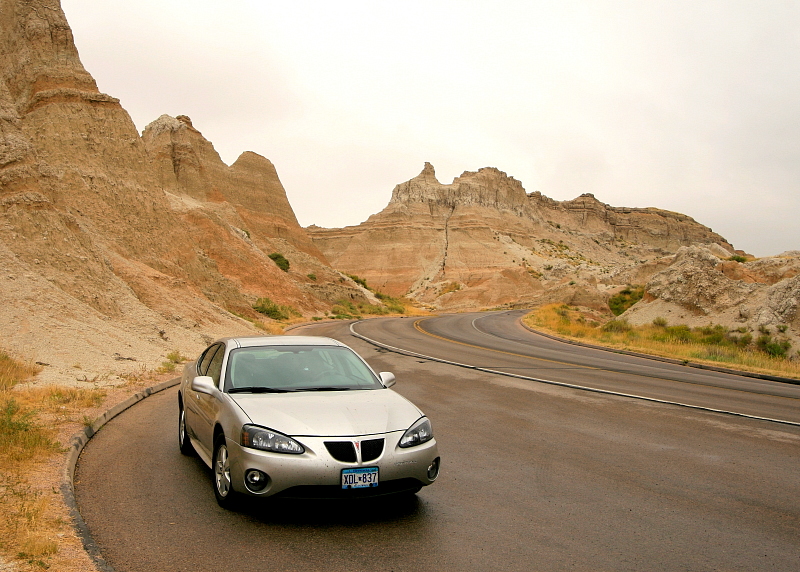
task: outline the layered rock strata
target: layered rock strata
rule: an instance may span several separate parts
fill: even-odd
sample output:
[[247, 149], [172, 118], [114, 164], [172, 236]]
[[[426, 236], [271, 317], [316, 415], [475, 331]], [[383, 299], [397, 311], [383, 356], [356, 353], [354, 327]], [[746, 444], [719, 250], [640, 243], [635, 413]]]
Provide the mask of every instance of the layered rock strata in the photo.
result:
[[644, 283], [653, 273], [670, 263], [664, 259], [686, 244], [707, 244], [730, 257], [735, 250], [724, 238], [685, 215], [652, 208], [640, 209], [610, 207], [587, 194], [571, 201], [557, 202], [538, 193], [527, 194], [519, 181], [492, 167], [464, 173], [447, 186], [436, 179], [433, 167], [428, 163], [417, 177], [395, 186], [389, 206], [360, 225], [339, 229], [307, 228], [314, 242], [335, 267], [365, 278], [368, 282], [393, 295], [406, 295], [437, 308], [452, 308], [552, 301], [580, 300], [592, 306], [604, 306], [610, 290], [629, 283]]

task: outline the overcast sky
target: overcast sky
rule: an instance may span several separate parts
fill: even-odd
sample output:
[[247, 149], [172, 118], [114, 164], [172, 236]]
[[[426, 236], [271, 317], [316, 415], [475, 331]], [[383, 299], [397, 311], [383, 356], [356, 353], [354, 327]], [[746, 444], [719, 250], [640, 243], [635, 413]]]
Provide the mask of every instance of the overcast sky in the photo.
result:
[[613, 206], [654, 207], [685, 213], [724, 236], [738, 248], [762, 256], [800, 248], [800, 1], [609, 0], [309, 1], [297, 0], [61, 0], [83, 62], [102, 91], [119, 98], [140, 130], [162, 114], [188, 115], [229, 165], [246, 149], [261, 154], [274, 162], [301, 225], [335, 227], [358, 224], [387, 205], [394, 186], [417, 175], [429, 160], [442, 183], [449, 183], [464, 171], [494, 166], [521, 181], [526, 189], [563, 201], [587, 192]]

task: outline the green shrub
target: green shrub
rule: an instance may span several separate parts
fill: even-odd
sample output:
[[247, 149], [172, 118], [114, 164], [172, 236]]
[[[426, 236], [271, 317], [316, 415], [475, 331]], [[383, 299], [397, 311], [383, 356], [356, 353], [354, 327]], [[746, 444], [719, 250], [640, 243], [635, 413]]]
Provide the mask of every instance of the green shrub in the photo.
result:
[[405, 307], [400, 300], [387, 296], [385, 296], [382, 300], [387, 309], [392, 313], [397, 314], [404, 314], [406, 310]]
[[769, 334], [763, 334], [757, 339], [756, 344], [757, 348], [767, 354], [776, 357], [785, 358], [789, 349], [791, 348], [791, 343], [787, 340], [774, 340]]
[[653, 320], [652, 324], [657, 327], [661, 328], [665, 328], [668, 324], [667, 320], [663, 317], [657, 317]]
[[262, 314], [275, 320], [285, 320], [289, 319], [290, 315], [301, 316], [300, 312], [290, 306], [276, 304], [271, 299], [264, 297], [257, 300], [256, 304], [253, 305], [253, 309]]
[[176, 364], [179, 364], [188, 360], [189, 358], [181, 354], [178, 350], [173, 350], [175, 351], [169, 352], [166, 356], [167, 360]]
[[690, 342], [693, 338], [691, 330], [687, 325], [679, 324], [680, 325], [670, 326], [665, 329], [668, 338], [676, 342], [681, 343]]
[[610, 321], [603, 325], [602, 330], [606, 332], [610, 332], [621, 333], [630, 331], [632, 327], [627, 321], [623, 320], [615, 320]]
[[726, 328], [720, 325], [715, 326], [707, 326], [696, 329], [700, 335], [700, 342], [707, 345], [724, 345], [727, 341], [727, 336], [728, 332]]
[[315, 281], [317, 280], [317, 278], [316, 274], [312, 273], [308, 274], [307, 275], [307, 276], [310, 280]]
[[355, 282], [364, 288], [371, 291], [371, 288], [370, 288], [365, 280], [355, 275], [347, 274], [347, 276], [353, 280]]
[[644, 292], [644, 287], [640, 286], [628, 286], [620, 292], [610, 298], [608, 304], [610, 309], [615, 316], [620, 315], [637, 302], [642, 299]]
[[728, 260], [733, 261], [735, 261], [741, 263], [747, 262], [747, 258], [743, 256], [738, 255], [734, 255], [728, 258]]
[[269, 258], [273, 260], [278, 267], [285, 272], [288, 272], [290, 265], [289, 261], [280, 253], [275, 252], [269, 255]]
[[559, 317], [559, 323], [566, 325], [571, 323], [570, 313], [570, 309], [568, 305], [564, 304], [556, 309], [556, 313]]
[[345, 300], [339, 300], [331, 309], [330, 311], [334, 319], [360, 319], [361, 317], [356, 306], [352, 302]]

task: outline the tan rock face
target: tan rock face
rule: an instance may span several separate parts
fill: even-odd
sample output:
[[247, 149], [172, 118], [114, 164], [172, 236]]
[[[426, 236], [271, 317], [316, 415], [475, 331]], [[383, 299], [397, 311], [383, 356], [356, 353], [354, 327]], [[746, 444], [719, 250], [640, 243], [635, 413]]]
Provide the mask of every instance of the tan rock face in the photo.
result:
[[616, 287], [631, 283], [644, 283], [653, 273], [672, 262], [664, 259], [682, 246], [698, 243], [711, 245], [730, 256], [735, 250], [726, 240], [687, 216], [656, 209], [626, 209], [603, 204], [588, 194], [571, 201], [557, 202], [538, 193], [526, 194], [521, 182], [492, 167], [464, 173], [449, 185], [438, 183], [432, 165], [426, 164], [420, 175], [395, 187], [389, 206], [360, 225], [338, 229], [307, 228], [313, 240], [335, 267], [362, 277], [388, 294], [409, 296], [437, 308], [451, 308], [526, 303], [554, 298], [565, 301], [573, 299], [577, 290], [594, 306], [600, 305]]
[[[257, 241], [271, 237], [286, 240], [296, 249], [319, 259], [323, 265], [328, 265], [322, 254], [312, 243], [297, 221], [274, 166], [269, 160], [253, 152], [244, 152], [230, 168], [223, 162], [209, 141], [205, 139], [186, 116], [172, 117], [163, 115], [144, 129], [142, 138], [153, 168], [157, 172], [159, 183], [172, 194], [185, 195], [205, 204], [214, 203], [233, 207], [226, 210], [217, 209], [220, 214], [226, 214], [226, 221], [251, 235]], [[258, 245], [269, 250], [274, 247], [273, 243], [263, 242]]]
[[[258, 331], [228, 310], [255, 317], [250, 305], [261, 295], [309, 314], [325, 310], [338, 298], [366, 299], [364, 291], [332, 269], [298, 224], [272, 163], [254, 153], [245, 153], [229, 168], [186, 116], [159, 118], [141, 138], [127, 113], [113, 97], [99, 93], [91, 75], [83, 68], [58, 0], [3, 0], [0, 4], [0, 269], [0, 323], [1, 349], [26, 359], [48, 363], [40, 377], [46, 381], [113, 379], [117, 373], [158, 366], [170, 350], [192, 355], [213, 337]], [[292, 264], [289, 273], [280, 270], [267, 254], [280, 251]]]

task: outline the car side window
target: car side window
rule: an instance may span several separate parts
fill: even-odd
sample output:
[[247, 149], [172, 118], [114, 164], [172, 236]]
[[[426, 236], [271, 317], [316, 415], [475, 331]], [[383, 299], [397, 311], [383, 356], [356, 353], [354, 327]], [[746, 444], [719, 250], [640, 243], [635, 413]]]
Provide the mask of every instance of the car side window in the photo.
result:
[[220, 345], [210, 362], [207, 371], [205, 375], [212, 377], [215, 386], [219, 387], [220, 376], [222, 364], [225, 353], [223, 346]]
[[205, 351], [201, 356], [198, 361], [198, 375], [202, 376], [207, 375], [206, 371], [207, 372], [212, 359], [217, 351], [222, 346], [219, 344], [214, 344], [205, 350]]

